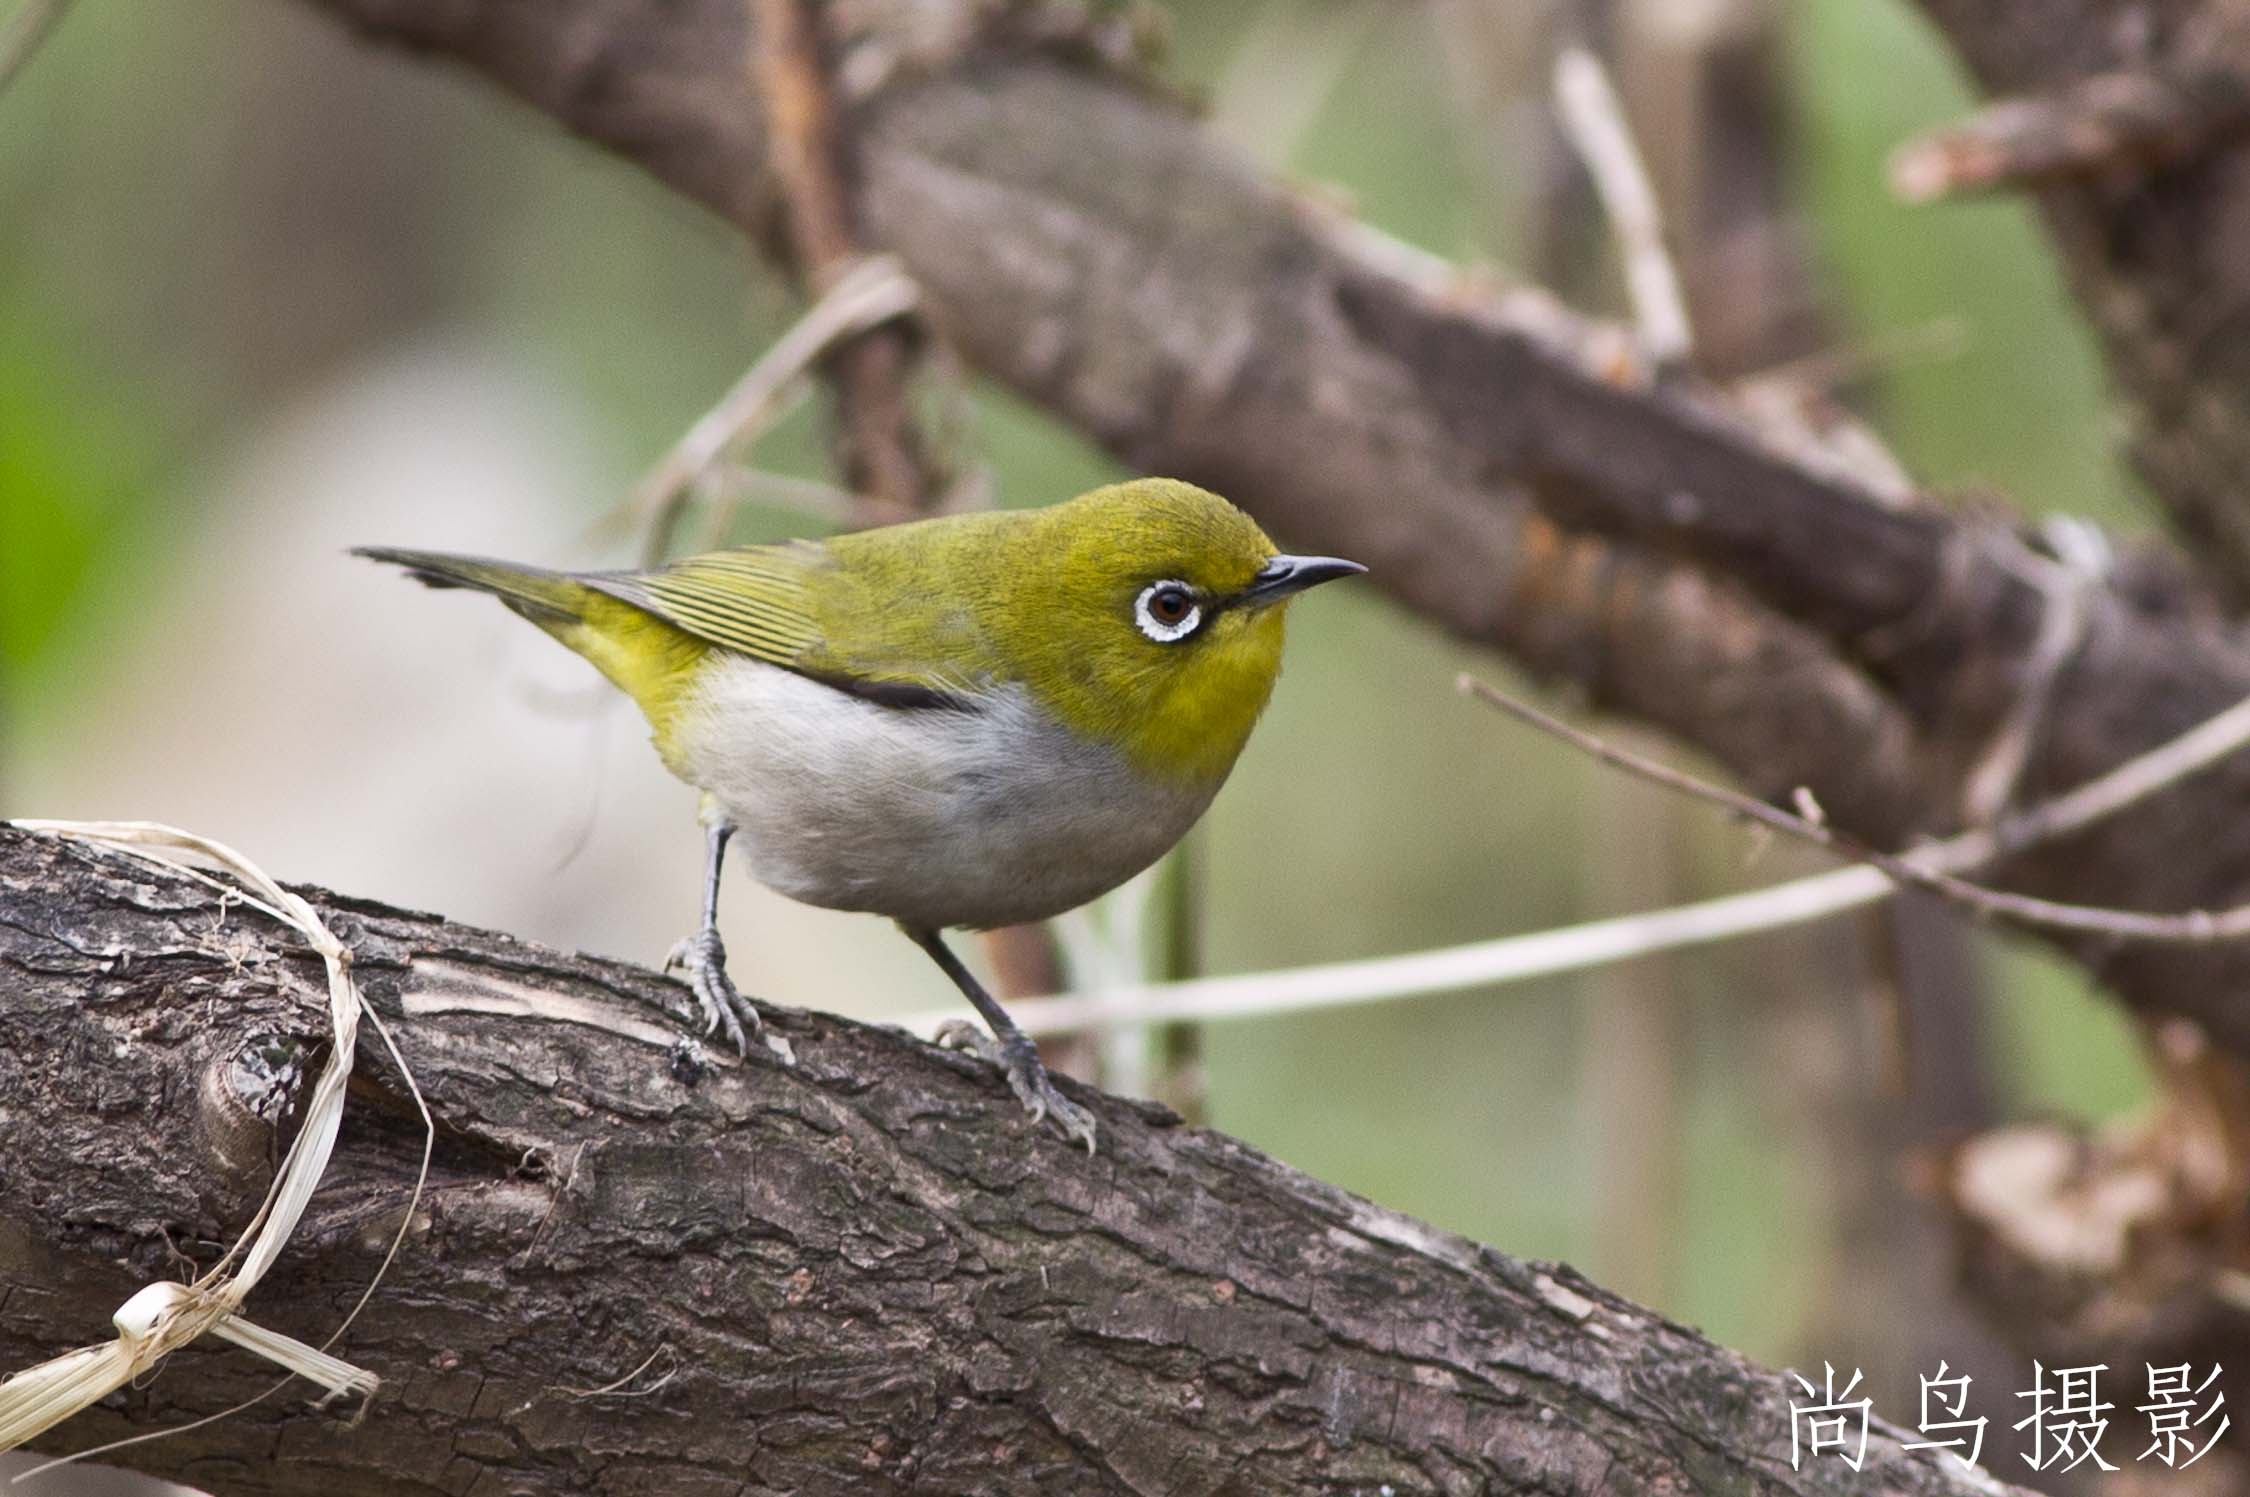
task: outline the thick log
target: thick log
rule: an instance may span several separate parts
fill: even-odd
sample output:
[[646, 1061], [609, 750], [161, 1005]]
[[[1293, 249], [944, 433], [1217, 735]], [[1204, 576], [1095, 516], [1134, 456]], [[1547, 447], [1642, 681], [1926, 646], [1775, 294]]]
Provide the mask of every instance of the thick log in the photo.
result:
[[[363, 1419], [310, 1410], [297, 1388], [219, 1421], [122, 1451], [129, 1464], [225, 1493], [744, 1492], [1392, 1493], [1758, 1491], [1936, 1494], [1977, 1490], [1946, 1457], [1908, 1453], [1879, 1421], [1859, 1476], [1831, 1455], [1790, 1470], [1792, 1384], [1554, 1265], [1520, 1262], [1337, 1191], [1157, 1108], [1084, 1092], [1101, 1117], [1103, 1152], [1093, 1161], [1025, 1118], [988, 1067], [878, 1028], [786, 1010], [771, 1017], [800, 1059], [692, 1062], [668, 1043], [683, 991], [652, 972], [307, 890], [349, 945], [367, 998], [387, 1017], [440, 1126], [434, 1167], [398, 1261], [339, 1351], [387, 1380]], [[326, 1029], [321, 969], [289, 933], [188, 879], [109, 852], [0, 827], [0, 1366], [17, 1367], [97, 1335], [133, 1288], [217, 1256], [264, 1190], [268, 1158], [224, 1101], [235, 1056], [315, 1047]], [[370, 1278], [407, 1204], [422, 1138], [396, 1072], [364, 1029], [345, 1126], [327, 1181], [249, 1313], [317, 1344]], [[265, 1366], [230, 1348], [201, 1346], [47, 1437], [57, 1451], [186, 1423], [266, 1387]]]

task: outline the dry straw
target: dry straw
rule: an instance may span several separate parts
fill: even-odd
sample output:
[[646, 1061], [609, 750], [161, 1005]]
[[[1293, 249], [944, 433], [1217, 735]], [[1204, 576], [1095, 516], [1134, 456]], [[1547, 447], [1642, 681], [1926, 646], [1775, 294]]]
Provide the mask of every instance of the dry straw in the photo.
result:
[[[99, 843], [187, 874], [300, 933], [325, 962], [333, 1045], [312, 1091], [304, 1122], [256, 1216], [221, 1260], [192, 1283], [158, 1282], [128, 1298], [114, 1316], [116, 1339], [68, 1353], [0, 1381], [0, 1450], [10, 1449], [51, 1428], [153, 1368], [162, 1358], [207, 1332], [257, 1353], [325, 1389], [327, 1395], [372, 1396], [380, 1382], [374, 1374], [242, 1318], [240, 1307], [287, 1243], [325, 1170], [338, 1134], [361, 1015], [372, 1021], [403, 1076], [407, 1071], [379, 1018], [365, 1006], [351, 974], [351, 954], [309, 905], [224, 844], [156, 823], [22, 820], [17, 827]], [[186, 858], [222, 869], [241, 881], [241, 889], [188, 864]], [[409, 1074], [406, 1082], [419, 1108], [422, 1099]], [[425, 1135], [424, 1174], [430, 1137]]]

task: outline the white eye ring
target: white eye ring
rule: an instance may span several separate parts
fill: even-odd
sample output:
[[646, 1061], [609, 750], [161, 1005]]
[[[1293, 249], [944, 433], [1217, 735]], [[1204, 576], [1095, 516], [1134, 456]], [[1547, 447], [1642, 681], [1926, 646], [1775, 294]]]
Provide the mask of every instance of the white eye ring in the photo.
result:
[[[1186, 583], [1175, 580], [1163, 580], [1150, 585], [1139, 594], [1135, 604], [1135, 619], [1137, 626], [1146, 637], [1160, 643], [1178, 642], [1193, 633], [1201, 624], [1204, 614], [1200, 604], [1192, 602], [1193, 593]], [[1168, 621], [1157, 616], [1153, 604], [1158, 595], [1167, 592], [1175, 592], [1191, 599], [1187, 612], [1176, 619]]]

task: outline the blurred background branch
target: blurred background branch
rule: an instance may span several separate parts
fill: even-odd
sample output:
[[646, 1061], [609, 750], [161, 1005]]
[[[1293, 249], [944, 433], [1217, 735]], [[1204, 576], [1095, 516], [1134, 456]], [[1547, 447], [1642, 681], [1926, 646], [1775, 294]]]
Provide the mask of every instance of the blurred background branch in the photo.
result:
[[70, 0], [22, 0], [0, 23], [0, 91], [4, 91], [17, 74], [27, 65], [68, 9]]
[[[1212, 482], [1284, 533], [1367, 558], [1386, 587], [1428, 617], [1553, 671], [1712, 750], [1756, 790], [1811, 786], [1841, 827], [1877, 846], [1952, 823], [1976, 758], [2013, 705], [2047, 602], [2005, 526], [1926, 503], [1902, 508], [1819, 438], [1708, 384], [1650, 386], [1613, 330], [1527, 291], [1483, 295], [1431, 263], [1369, 249], [1368, 237], [1246, 170], [1164, 97], [1012, 42], [1005, 33], [918, 67], [862, 102], [863, 217], [922, 286], [930, 319], [970, 355], [1141, 466]], [[316, 0], [372, 35], [455, 55], [761, 233], [775, 205], [755, 108], [741, 77], [713, 70], [747, 43], [735, 7], [704, 2], [648, 19], [628, 0], [579, 0], [569, 55], [513, 8]], [[2154, 601], [2148, 576], [2121, 576], [2094, 590], [2084, 645], [2065, 672], [2023, 780], [2027, 789], [2081, 780], [2216, 711], [2250, 690], [2250, 657], [2223, 631], [2177, 627], [2178, 615], [2211, 617], [2217, 604], [2177, 570]], [[2010, 881], [2091, 904], [2191, 908], [2236, 903], [2243, 882], [2230, 855], [2172, 834], [2239, 796], [2248, 768], [2218, 774], [2052, 858], [2004, 870]], [[2232, 951], [2105, 957], [2104, 976], [2134, 1004], [2197, 1016], [2227, 1048], [2250, 1042], [2250, 1020], [2221, 999], [2250, 956]], [[1603, 546], [1679, 555], [1730, 584], [1621, 585]], [[1673, 669], [1641, 674], [1634, 614], [1672, 638]], [[1808, 657], [1738, 685], [1744, 646]], [[568, 87], [592, 55], [626, 83], [593, 99]], [[1851, 730], [1774, 732], [1793, 714], [1844, 716]], [[1548, 543], [1526, 499], [1579, 532]], [[637, 122], [652, 110], [672, 125], [655, 151]], [[1895, 713], [1894, 742], [1867, 727]], [[1585, 653], [1558, 659], [1558, 636]]]

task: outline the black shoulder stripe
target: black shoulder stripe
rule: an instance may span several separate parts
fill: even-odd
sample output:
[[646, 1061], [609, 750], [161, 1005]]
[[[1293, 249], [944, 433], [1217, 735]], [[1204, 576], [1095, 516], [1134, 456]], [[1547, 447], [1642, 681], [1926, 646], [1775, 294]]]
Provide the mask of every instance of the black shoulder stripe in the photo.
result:
[[905, 710], [927, 710], [972, 712], [980, 710], [972, 699], [910, 682], [871, 680], [797, 669], [797, 674], [848, 696], [882, 706]]

